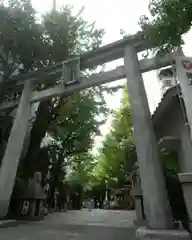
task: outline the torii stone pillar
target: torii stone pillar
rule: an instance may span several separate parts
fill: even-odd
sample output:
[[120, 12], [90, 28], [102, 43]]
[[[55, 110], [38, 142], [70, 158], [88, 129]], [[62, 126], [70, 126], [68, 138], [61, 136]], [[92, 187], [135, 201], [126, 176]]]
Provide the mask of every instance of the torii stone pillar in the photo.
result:
[[157, 145], [152, 123], [146, 94], [138, 60], [137, 53], [133, 47], [129, 46], [125, 48], [124, 65], [125, 63], [125, 73], [127, 80], [130, 103], [131, 103], [133, 124], [134, 128], [134, 136], [136, 145], [139, 168], [144, 199], [146, 206], [146, 215], [148, 223], [150, 228], [157, 229], [169, 229], [173, 228], [173, 222], [170, 208], [167, 195], [163, 174], [161, 169]]
[[31, 104], [30, 102], [32, 90], [32, 84], [30, 81], [26, 81], [24, 87], [14, 122], [11, 131], [8, 141], [6, 150], [5, 151], [0, 170], [0, 219], [3, 218], [7, 215], [10, 201], [13, 189], [15, 183], [15, 179], [19, 163], [20, 158], [22, 151], [26, 133], [27, 132], [28, 122], [31, 112]]

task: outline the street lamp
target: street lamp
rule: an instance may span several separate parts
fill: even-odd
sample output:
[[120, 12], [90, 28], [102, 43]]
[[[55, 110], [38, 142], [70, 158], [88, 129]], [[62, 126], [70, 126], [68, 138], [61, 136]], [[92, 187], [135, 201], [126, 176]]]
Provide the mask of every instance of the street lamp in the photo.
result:
[[109, 204], [108, 195], [108, 182], [109, 181], [105, 180], [105, 187], [106, 185], [105, 193], [105, 197], [104, 206], [106, 209], [109, 208]]
[[108, 187], [107, 180], [105, 180], [106, 189], [105, 190], [105, 202], [109, 201], [108, 200]]

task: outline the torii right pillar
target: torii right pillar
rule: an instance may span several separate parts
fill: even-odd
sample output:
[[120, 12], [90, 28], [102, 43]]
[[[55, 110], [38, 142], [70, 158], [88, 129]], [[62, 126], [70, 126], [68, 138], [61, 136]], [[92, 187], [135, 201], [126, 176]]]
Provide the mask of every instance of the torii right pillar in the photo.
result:
[[180, 56], [176, 58], [176, 71], [177, 75], [181, 88], [181, 90], [183, 98], [185, 105], [186, 112], [188, 123], [188, 127], [184, 128], [181, 134], [181, 146], [183, 149], [183, 153], [188, 157], [181, 160], [184, 164], [184, 168], [182, 173], [179, 173], [180, 182], [182, 183], [183, 190], [186, 204], [188, 212], [190, 225], [192, 228], [192, 163], [191, 159], [192, 153], [192, 106], [191, 108], [192, 100], [192, 93], [191, 95], [192, 89], [192, 57], [185, 57], [181, 50], [181, 54]]
[[[127, 80], [130, 103], [131, 103], [132, 115], [134, 130], [134, 140], [135, 140], [140, 173], [141, 183], [145, 205], [145, 209], [148, 225], [146, 228], [139, 228], [137, 231], [137, 237], [141, 239], [169, 239], [173, 237], [172, 235], [174, 226], [166, 189], [162, 170], [159, 157], [158, 148], [155, 135], [153, 128], [150, 111], [149, 110], [148, 102], [142, 77], [139, 64], [137, 53], [134, 47], [128, 45], [125, 49], [124, 57], [125, 73]], [[188, 240], [188, 234], [184, 232], [183, 234], [185, 234]]]

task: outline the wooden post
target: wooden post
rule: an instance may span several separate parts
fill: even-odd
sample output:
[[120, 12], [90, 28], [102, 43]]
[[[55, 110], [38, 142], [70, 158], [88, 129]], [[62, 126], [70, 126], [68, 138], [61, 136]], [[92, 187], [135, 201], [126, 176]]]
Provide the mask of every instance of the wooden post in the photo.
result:
[[7, 216], [10, 201], [14, 185], [19, 162], [23, 147], [28, 125], [28, 121], [31, 113], [31, 104], [30, 102], [32, 90], [32, 84], [30, 81], [26, 81], [24, 87], [18, 108], [17, 110], [15, 119], [10, 134], [0, 170], [0, 218]]
[[150, 113], [146, 94], [138, 60], [137, 53], [133, 47], [129, 46], [125, 48], [124, 65], [125, 63], [125, 73], [127, 80], [130, 103], [131, 103], [133, 124], [134, 128], [134, 136], [136, 145], [142, 189], [143, 190], [144, 200], [146, 204], [146, 210], [147, 220], [150, 228], [157, 229], [162, 229], [173, 228], [173, 222], [170, 208], [166, 191], [164, 179], [158, 154], [158, 149], [154, 132]]

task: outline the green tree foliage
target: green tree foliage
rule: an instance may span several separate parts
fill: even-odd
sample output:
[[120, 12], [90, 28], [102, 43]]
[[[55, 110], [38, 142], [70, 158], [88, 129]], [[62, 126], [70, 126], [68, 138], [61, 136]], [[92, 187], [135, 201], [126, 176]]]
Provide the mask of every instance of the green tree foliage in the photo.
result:
[[40, 25], [36, 23], [35, 13], [31, 6], [29, 1], [25, 0], [21, 1], [16, 1], [10, 0], [8, 6], [1, 3], [0, 10], [0, 30], [1, 34], [0, 53], [0, 58], [1, 68], [4, 72], [5, 78], [7, 79], [11, 77], [15, 72], [17, 70], [24, 72], [36, 69], [43, 59], [44, 59], [45, 55], [44, 53], [45, 47], [43, 39], [43, 31]]
[[71, 184], [79, 184], [85, 189], [90, 189], [91, 187], [91, 181], [93, 177], [92, 174], [93, 167], [95, 166], [95, 163], [93, 155], [89, 153], [83, 153], [71, 157], [70, 162], [71, 160], [71, 164], [69, 173], [66, 178], [70, 185]]
[[[9, 0], [8, 5], [3, 3], [5, 2], [1, 0], [0, 9], [0, 70], [4, 72], [4, 80], [10, 79], [13, 75], [19, 72], [25, 72], [30, 71], [36, 69], [36, 66], [40, 64], [41, 59], [43, 59], [44, 51], [44, 44], [42, 40], [42, 31], [40, 25], [35, 22], [35, 14], [28, 1], [13, 1]], [[12, 122], [12, 118], [7, 112], [6, 116], [1, 117], [1, 141], [7, 141], [8, 137], [11, 127]], [[21, 92], [15, 93], [8, 93], [6, 88], [1, 85], [0, 94], [0, 102], [6, 99], [12, 100], [17, 99]], [[3, 149], [2, 147], [1, 156], [3, 156], [4, 147]]]
[[53, 136], [60, 136], [61, 139], [66, 148], [65, 155], [69, 155], [74, 154], [77, 152], [85, 152], [92, 147], [93, 141], [96, 134], [101, 134], [98, 128], [102, 121], [95, 120], [95, 116], [102, 114], [106, 115], [108, 111], [104, 101], [100, 100], [96, 102], [94, 94], [96, 94], [96, 91], [90, 90], [76, 94], [73, 94], [70, 98], [66, 99], [65, 104], [58, 109], [59, 114], [55, 118], [50, 125], [49, 129], [49, 133]]
[[[72, 56], [81, 54], [87, 51], [97, 48], [102, 43], [103, 30], [95, 28], [94, 24], [91, 24], [82, 18], [81, 11], [75, 15], [72, 6], [67, 6], [58, 11], [48, 13], [42, 16], [41, 22], [38, 21], [34, 10], [31, 6], [29, 0], [10, 0], [7, 7], [3, 2], [0, 6], [0, 30], [1, 34], [0, 53], [0, 62], [1, 68], [5, 73], [5, 80], [11, 78], [15, 74], [22, 72], [34, 71], [46, 66], [50, 66], [57, 62], [66, 60]], [[31, 131], [28, 150], [20, 165], [19, 172], [21, 176], [29, 177], [33, 172], [39, 168], [39, 159], [46, 155], [46, 149], [40, 150], [41, 142], [47, 132], [58, 141], [62, 142], [62, 156], [64, 159], [68, 155], [85, 152], [92, 146], [94, 136], [99, 133], [98, 126], [101, 122], [95, 120], [101, 113], [104, 118], [106, 116], [107, 110], [101, 87], [97, 87], [79, 93], [66, 98], [55, 98], [41, 102], [36, 113], [36, 119]], [[37, 86], [37, 89], [46, 88], [48, 84], [41, 86]], [[38, 76], [46, 80], [50, 77], [43, 76]], [[4, 91], [0, 96], [5, 95], [7, 89], [3, 89]], [[14, 94], [10, 99], [16, 99]]]
[[165, 51], [171, 51], [182, 45], [183, 41], [182, 38], [183, 34], [189, 31], [191, 27], [192, 21], [192, 0], [151, 0], [149, 7], [150, 16], [143, 15], [140, 20], [140, 25], [147, 37], [153, 44], [157, 46], [156, 50]]
[[125, 162], [130, 160], [125, 158], [125, 151], [132, 151], [134, 145], [132, 135], [132, 124], [130, 110], [130, 106], [128, 97], [128, 93], [127, 89], [124, 89], [121, 101], [121, 105], [119, 109], [115, 112], [113, 121], [112, 122], [111, 129], [109, 133], [104, 140], [103, 145], [101, 149], [99, 149], [99, 153], [97, 158], [98, 162], [93, 171], [95, 176], [99, 182], [103, 182], [107, 180], [109, 184], [122, 186], [125, 182]]
[[[78, 142], [81, 142], [81, 148], [85, 149], [90, 147], [91, 143], [97, 124], [94, 119], [94, 115], [99, 115], [99, 113], [106, 110], [105, 103], [101, 93], [98, 89], [95, 88], [75, 95], [66, 99], [65, 98], [42, 102], [39, 107], [35, 124], [33, 128], [28, 152], [25, 158], [25, 163], [33, 162], [37, 159], [41, 141], [48, 129], [57, 134], [57, 131], [61, 131], [61, 125], [65, 136], [63, 139], [67, 145], [70, 149], [67, 151], [72, 152], [73, 148], [72, 146]], [[104, 31], [95, 29], [94, 25], [87, 22], [79, 15], [74, 16], [72, 8], [67, 6], [59, 12], [50, 13], [44, 16], [42, 24], [49, 47], [48, 55], [49, 59], [49, 65], [59, 61], [65, 60], [75, 54], [80, 54], [99, 46]], [[83, 134], [83, 139], [81, 133], [87, 131], [87, 134]], [[72, 145], [68, 144], [72, 140], [74, 141]]]

